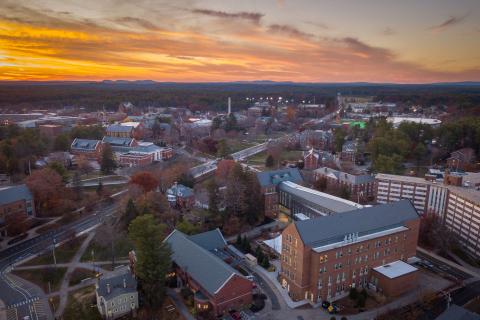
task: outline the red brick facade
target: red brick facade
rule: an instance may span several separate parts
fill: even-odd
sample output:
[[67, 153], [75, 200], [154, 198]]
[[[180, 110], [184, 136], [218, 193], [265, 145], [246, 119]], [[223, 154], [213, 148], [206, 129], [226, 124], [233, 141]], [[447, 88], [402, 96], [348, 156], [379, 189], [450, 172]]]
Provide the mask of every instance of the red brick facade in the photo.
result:
[[126, 153], [120, 155], [118, 160], [119, 160], [120, 165], [124, 166], [137, 167], [145, 166], [151, 164], [153, 161], [153, 155], [151, 154], [135, 153]]
[[237, 275], [235, 275], [226, 282], [223, 285], [218, 292], [213, 295], [209, 294], [208, 291], [203, 289], [200, 285], [181, 269], [177, 268], [176, 273], [193, 292], [201, 292], [201, 294], [194, 295], [195, 309], [200, 312], [205, 312], [210, 311], [215, 317], [227, 314], [231, 310], [238, 310], [247, 305], [252, 304], [252, 282]]
[[[290, 224], [282, 233], [282, 246], [280, 280], [282, 286], [288, 289], [290, 295], [294, 301], [308, 299], [314, 304], [325, 300], [332, 301], [340, 298], [346, 295], [351, 287], [359, 287], [366, 286], [371, 280], [372, 269], [379, 266], [399, 260], [406, 260], [415, 255], [418, 237], [420, 219], [405, 223], [407, 230], [394, 232], [389, 234], [362, 241], [358, 240], [333, 249], [317, 252], [310, 247], [304, 245], [295, 224]], [[389, 286], [382, 283], [383, 287]]]

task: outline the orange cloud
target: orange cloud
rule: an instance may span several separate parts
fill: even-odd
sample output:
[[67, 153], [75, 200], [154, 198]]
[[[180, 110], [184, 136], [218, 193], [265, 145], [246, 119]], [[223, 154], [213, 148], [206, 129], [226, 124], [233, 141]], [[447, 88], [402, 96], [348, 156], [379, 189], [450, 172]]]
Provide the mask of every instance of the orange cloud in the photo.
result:
[[268, 80], [318, 82], [351, 81], [394, 82], [419, 82], [473, 80], [480, 78], [479, 69], [457, 70], [451, 72], [430, 69], [414, 63], [403, 61], [391, 50], [370, 45], [353, 37], [333, 38], [306, 32], [293, 25], [263, 23], [263, 14], [251, 12], [228, 12], [199, 9], [177, 11], [207, 18], [196, 26], [166, 24], [147, 15], [141, 18], [133, 15], [114, 15], [95, 20], [80, 18], [69, 12], [58, 13], [44, 12], [17, 6], [9, 6], [4, 14], [0, 10], [0, 80], [63, 80], [142, 79], [150, 79], [162, 81], [201, 81]]

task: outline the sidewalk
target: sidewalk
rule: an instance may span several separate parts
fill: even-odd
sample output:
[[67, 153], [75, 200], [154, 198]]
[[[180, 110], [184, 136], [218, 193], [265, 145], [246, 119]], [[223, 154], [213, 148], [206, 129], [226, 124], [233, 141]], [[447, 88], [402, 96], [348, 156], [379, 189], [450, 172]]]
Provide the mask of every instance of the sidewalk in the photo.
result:
[[188, 309], [179, 296], [175, 290], [170, 288], [167, 288], [167, 295], [172, 299], [175, 304], [175, 305], [179, 311], [186, 320], [195, 320], [195, 319], [190, 313]]
[[[49, 221], [33, 228], [28, 230], [27, 232], [28, 236], [21, 240], [17, 242], [8, 245], [8, 241], [10, 241], [16, 237], [8, 237], [4, 239], [4, 240], [0, 242], [0, 250], [5, 250], [12, 246], [14, 246], [22, 243], [23, 242], [40, 235], [35, 231], [50, 224], [52, 224], [62, 218], [60, 217], [54, 217], [56, 218], [47, 219], [51, 221]], [[46, 217], [45, 220], [47, 220]]]
[[293, 309], [309, 304], [308, 300], [303, 300], [295, 302], [290, 297], [287, 290], [281, 286], [277, 279], [279, 267], [279, 261], [278, 260], [270, 262], [275, 265], [276, 271], [274, 272], [269, 272], [262, 267], [258, 265], [255, 266], [254, 269], [256, 272], [266, 277], [270, 284], [273, 284], [277, 290], [280, 294], [282, 299], [286, 303], [289, 308]]

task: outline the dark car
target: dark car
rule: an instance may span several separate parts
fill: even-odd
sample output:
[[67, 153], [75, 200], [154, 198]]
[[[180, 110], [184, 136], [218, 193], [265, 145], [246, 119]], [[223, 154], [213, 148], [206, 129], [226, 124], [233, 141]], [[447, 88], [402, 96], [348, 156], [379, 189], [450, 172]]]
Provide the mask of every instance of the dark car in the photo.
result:
[[231, 311], [230, 312], [230, 316], [235, 320], [242, 320], [242, 316], [241, 315], [238, 311], [233, 310]]

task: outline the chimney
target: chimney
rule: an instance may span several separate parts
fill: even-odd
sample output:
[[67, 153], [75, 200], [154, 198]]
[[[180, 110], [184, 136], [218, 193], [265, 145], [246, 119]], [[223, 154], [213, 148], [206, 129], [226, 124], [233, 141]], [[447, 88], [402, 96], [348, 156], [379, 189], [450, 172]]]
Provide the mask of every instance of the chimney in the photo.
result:
[[123, 287], [126, 288], [127, 288], [126, 280], [124, 277], [123, 282]]
[[109, 295], [110, 293], [110, 284], [108, 283], [106, 284], [107, 292]]
[[232, 98], [228, 97], [228, 115], [232, 114], [231, 113], [231, 99]]

